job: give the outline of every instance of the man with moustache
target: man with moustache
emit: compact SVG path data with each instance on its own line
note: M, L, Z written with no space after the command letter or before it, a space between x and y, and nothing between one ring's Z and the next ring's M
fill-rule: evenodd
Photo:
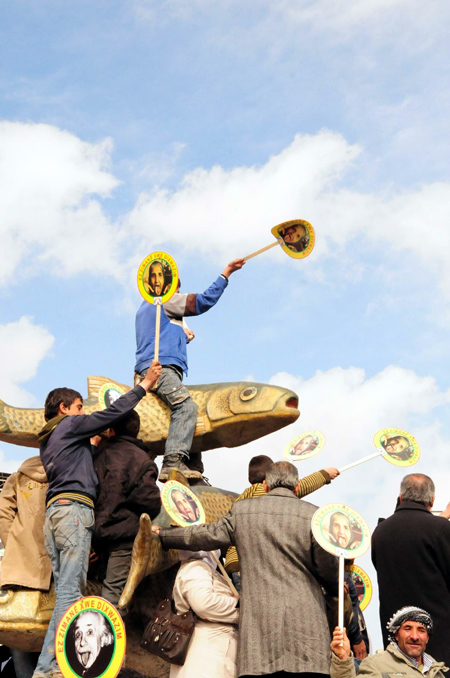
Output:
M386 650L366 658L360 663L358 675L375 677L386 676L398 676L404 678L417 678L419 672L430 678L444 678L444 671L448 670L443 662L437 662L425 651L433 630L433 622L429 613L419 607L407 606L397 611L388 622L387 627L390 642ZM356 674L349 641L345 630L336 627L333 632L330 678L355 678Z

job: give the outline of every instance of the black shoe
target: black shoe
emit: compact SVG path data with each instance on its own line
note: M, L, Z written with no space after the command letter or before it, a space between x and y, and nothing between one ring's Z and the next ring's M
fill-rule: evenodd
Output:
M191 470L183 461L187 458L183 455L179 454L172 454L164 456L163 463L158 480L161 482L167 482L171 469L175 469L179 471L184 475L186 479L197 478L203 478L200 472Z

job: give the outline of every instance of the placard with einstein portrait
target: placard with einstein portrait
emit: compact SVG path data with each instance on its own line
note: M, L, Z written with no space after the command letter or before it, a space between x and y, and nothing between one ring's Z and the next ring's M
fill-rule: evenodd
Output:
M343 554L345 558L352 559L363 555L370 546L371 532L365 520L355 510L344 504L333 503L322 506L314 513L311 524L314 537L325 550L338 556Z
M204 524L206 517L204 509L199 499L190 488L185 486L177 481L172 480L166 482L161 492L161 500L164 508L172 520L178 525L183 527Z
M321 432L314 430L301 434L292 439L288 445L284 449L284 457L290 461L298 461L310 458L322 450L325 443L325 437Z
M410 434L400 429L389 428L381 430L376 433L373 440L377 449L384 451L383 458L395 465L405 467L411 466L417 463L420 457L420 449L417 440Z
M99 390L98 399L101 409L106 409L116 401L119 397L125 393L124 389L115 383L111 382L106 382L108 383L103 384Z
M137 281L139 290L144 299L150 303L164 303L168 301L178 289L178 283L179 279L177 266L173 258L165 252L158 251L150 254L143 260L138 269Z
M370 579L366 572L361 568L353 564L352 565L346 566L345 569L351 577L355 585L358 597L359 606L362 611L367 607L371 600L372 596L373 587Z
M298 259L305 258L312 252L315 242L315 235L313 227L308 221L300 219L296 219L287 222L283 222L272 228L271 232L277 239L281 239L281 247L289 256Z
M55 638L55 652L57 663L64 678L116 678L122 666L125 654L126 644L126 635L123 621L118 611L105 599L94 596L88 596L80 599L67 609L58 625Z

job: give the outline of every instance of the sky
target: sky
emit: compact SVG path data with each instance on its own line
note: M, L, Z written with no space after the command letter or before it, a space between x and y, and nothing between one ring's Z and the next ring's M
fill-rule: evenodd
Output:
M444 0L140 0L4 1L0 9L0 243L0 398L14 407L40 407L50 389L64 384L86 394L86 376L97 375L132 384L135 351L134 316L140 300L135 278L140 263L152 250L163 249L177 261L184 292L204 291L230 261L272 243L271 227L296 217L313 223L317 245L308 259L294 261L277 247L251 260L232 279L217 307L189 323L197 336L190 346L188 385L247 380L289 387L298 394L301 418L293 425L247 446L205 452L206 474L214 485L240 492L247 486L247 464L252 455L263 453L279 460L290 440L306 430L321 430L327 442L319 455L298 464L302 476L324 467L338 467L374 452L373 435L389 426L409 431L419 442L422 456L413 470L431 475L436 484L436 508L443 509L448 502L449 388L450 291L449 40L450 5ZM404 470L377 459L348 471L309 499L317 505L341 501L359 512L374 530L379 517L392 514ZM11 472L36 451L0 443L1 471ZM365 613L374 647L381 647L376 594ZM369 553L356 561L377 584Z

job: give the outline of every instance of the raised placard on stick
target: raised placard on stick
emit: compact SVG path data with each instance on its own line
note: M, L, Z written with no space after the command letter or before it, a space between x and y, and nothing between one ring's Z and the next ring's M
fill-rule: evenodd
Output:
M290 461L298 461L307 459L319 453L322 449L325 443L325 436L319 431L313 430L301 434L292 439L288 445L284 449L283 453L285 458Z
M281 223L271 229L271 233L276 237L276 241L248 255L244 258L246 261L269 250L275 246L280 245L284 252L293 258L300 259L304 258L312 252L315 242L315 235L313 227L308 221L301 219L296 219Z
M346 505L337 503L325 505L317 510L312 517L311 526L313 534L317 542L327 551L339 557L339 590L338 613L338 626L343 630L344 608L344 565L345 559L353 559L364 554L370 546L371 536L370 530L366 522L358 512Z
M167 302L171 298L178 288L179 279L177 266L173 258L168 254L161 251L150 253L141 263L138 270L137 281L139 290L144 299L150 303L156 305L155 345L154 358L157 362L159 358L159 346L161 311L161 305Z
M373 439L377 451L358 460L350 463L338 469L340 473L370 460L381 456L390 463L399 466L407 467L416 464L420 457L420 449L417 440L410 434L400 429L383 429L377 432Z

